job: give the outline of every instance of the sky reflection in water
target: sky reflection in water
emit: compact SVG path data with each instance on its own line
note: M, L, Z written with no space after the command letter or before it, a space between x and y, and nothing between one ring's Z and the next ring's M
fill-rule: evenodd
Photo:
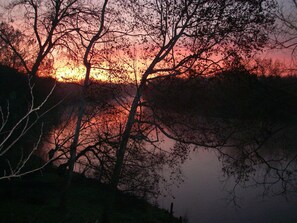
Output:
M238 187L236 191L238 197L237 204L241 207L237 207L231 200L232 196L228 194L228 190L232 189L235 184L234 180L230 179L226 182L222 172L222 163L218 160L217 155L214 151L208 150L199 150L191 153L190 158L184 164L182 168L185 178L185 182L178 187L172 187L172 196L160 197L158 202L162 208L169 209L171 201L174 203L174 214L177 216L186 216L190 223L201 222L205 223L240 222L257 222L261 223L266 222L274 223L287 222L297 222L297 216L296 207L297 205L297 194L291 194L287 197L283 196L271 196L263 197L263 186L246 188Z

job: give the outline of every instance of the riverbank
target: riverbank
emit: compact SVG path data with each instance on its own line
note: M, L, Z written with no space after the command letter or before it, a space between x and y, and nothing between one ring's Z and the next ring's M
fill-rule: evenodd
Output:
M105 201L110 198L107 197L108 188L104 185L99 184L96 180L77 175L74 180L73 184L69 191L68 204L66 210L59 209L59 198L64 178L58 175L53 169L51 169L23 178L0 182L0 194L1 198L0 207L0 222L10 223L15 222L21 223L22 222L31 223L35 222L50 223L56 222L73 223L100 222L100 218L102 213ZM131 195L123 193L119 191L117 197L112 218L112 223L140 223L155 223L180 222L176 219L171 217L168 211L161 209L156 206L150 204L146 201Z

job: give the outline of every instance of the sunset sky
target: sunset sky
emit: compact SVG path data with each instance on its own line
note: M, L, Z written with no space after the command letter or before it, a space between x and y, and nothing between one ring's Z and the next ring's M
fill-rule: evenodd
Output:
M56 53L54 57L53 75L57 80L62 81L68 81L83 80L85 73L85 69L82 62L74 63L68 60L63 56ZM126 69L126 73L128 73L128 78L134 79L135 77L140 76L143 71L149 63L149 60L143 59L143 56L135 56L133 60L127 58L124 54L115 56L114 56L113 52L110 56L118 59L112 61L116 66L121 66L115 68L122 71ZM268 59L272 59L285 64L290 67L294 67L295 65L292 55L291 56L292 50L290 49L283 50L277 49L273 49L265 48L263 52L259 52L257 56ZM108 70L111 67L109 65L95 64L94 62L94 67L91 73L91 78L106 81L113 79L115 82L115 75L110 73ZM292 13L291 8L287 0L277 0L283 9L289 13ZM136 47L136 55L144 54L142 49ZM1 6L6 5L8 1L0 0Z
M77 223L85 222L120 223L145 222L230 223L297 222L297 177L297 0L0 0L0 197L0 222L54 222Z
M296 63L294 56L292 54L292 48L286 49L271 49L267 47L261 52L256 53L256 57L259 57L265 59L271 59L278 62L285 64L289 69L295 69ZM55 75L58 80L63 81L71 81L74 79L84 79L84 72L85 70L82 64L78 67L77 67L70 64L66 65L58 65L60 64L64 64L59 62L55 64L56 66L56 70ZM105 71L98 69L93 69L92 74L92 78L105 81L112 79L107 71ZM280 5L282 10L286 11L290 15L295 13L295 8L290 5L289 1L285 0L277 0ZM130 64L133 63L133 66L140 68L145 68L148 62L143 60L139 58L135 58L135 61L131 62L130 60ZM125 67L130 75L129 75L132 80L135 78L135 69L131 67L132 65L125 66ZM141 69L138 69L138 76L140 76L142 71ZM138 54L142 54L141 49L138 49Z

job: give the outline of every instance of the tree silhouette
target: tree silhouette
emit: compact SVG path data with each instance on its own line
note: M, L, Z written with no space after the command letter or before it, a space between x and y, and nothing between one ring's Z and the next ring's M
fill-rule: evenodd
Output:
M72 178L74 167L76 161L77 149L82 121L86 107L85 97L86 97L88 86L89 88L90 75L92 66L91 61L91 51L94 47L97 41L104 36L105 16L108 0L105 0L102 6L99 19L100 19L98 28L85 46L85 49L83 58L83 62L86 69L84 81L80 94L80 100L78 108L77 120L75 128L75 132L73 137L73 141L70 147L70 157L68 163L69 166L68 171L68 177L67 182L65 186L64 192L61 199L61 206L65 208L66 202L66 193L70 186ZM95 11L92 15L96 15Z
M181 127L180 123L160 117L156 108L143 97L145 90L157 80L161 81L171 77L196 78L200 75L214 73L221 69L222 61L231 57L235 51L237 56L251 55L253 51L264 47L268 39L268 34L274 22L274 18L270 11L276 6L274 0L241 1L237 0L199 0L159 0L155 1L147 0L120 0L109 7L111 1L101 1L98 7L93 7L95 4L88 0L54 0L46 1L23 0L11 1L8 5L9 12L13 15L20 9L27 25L19 27L22 39L27 42L26 49L16 44L16 40L10 37L9 25L17 25L19 21L9 21L1 26L0 38L19 59L27 73L35 77L43 62L55 58L55 53L59 50L66 52L69 58L73 57L77 61L83 63L86 69L84 82L81 87L80 102L78 106L77 120L72 142L70 146L70 156L67 162L69 173L68 183L70 184L75 163L81 157L88 152L98 151L107 145L112 147L115 157L105 163L111 163L108 174L111 188L110 199L106 207L104 221L108 222L111 214L116 191L123 176L132 170L133 164L139 166L145 155L142 140L153 145L156 140L150 137L151 132L161 133L178 141L174 155L182 157L186 153L188 144L202 145L212 147L223 145L228 135L224 135L218 143L213 142L214 129L205 129L205 137L196 134L200 129L190 129L188 124L195 119L185 120L186 124ZM130 94L125 104L120 103L127 111L125 119L121 123L117 132L112 137L107 134L101 134L97 144L86 146L84 150L77 152L79 137L86 106L86 99L87 91L90 85L90 74L92 69L97 66L107 70L123 82L133 79L135 86L131 87ZM102 61L116 69L104 68ZM117 102L123 102L119 96ZM106 15L110 15L106 23ZM156 163L160 162L156 155ZM118 41L126 42L121 45ZM95 21L96 25L91 24Z
M6 23L2 23L2 27L0 31L0 39L13 51L14 55L18 57L21 62L23 69L30 75L34 77L36 76L44 60L51 60L53 51L56 48L65 45L71 38L72 33L75 31L70 25L73 20L72 20L79 11L80 7L77 0L66 1L62 0L41 1L29 0L15 1L14 0L6 2L5 11L2 15L2 21L7 21ZM12 38L8 30L10 25L18 28L18 32L21 32L22 41L22 45L17 41ZM20 12L23 16L19 16Z
M125 1L126 8L130 10L127 13L139 21L138 27L139 33L145 33L139 40L142 53L141 58L146 61L148 65L143 68L140 74L140 80L137 86L136 92L133 98L119 147L117 151L117 158L111 182L111 187L114 192L116 190L120 178L127 146L131 136L131 132L141 111L141 107L144 103L142 100L143 92L146 86L153 79L171 76L178 76L185 75L190 69L199 70L202 62L209 65L202 67L210 67L217 64L210 56L227 53L231 49L235 49L240 53L249 53L254 49L262 48L267 40L266 32L274 21L268 11L274 6L274 1L161 1L136 1L130 2ZM109 204L111 209L113 198L112 196Z
M287 49L291 51L292 59L295 63L296 61L296 54L297 44L296 40L297 36L297 19L296 14L297 8L297 4L296 0L290 0L288 1L279 3L276 12L274 13L277 20L275 34L273 39L274 43L273 47L275 47L279 49Z
M1 165L3 168L0 178L0 180L7 179L17 178L39 171L49 164L53 160L49 160L37 166L36 165L30 166L30 162L36 154L44 135L44 126L42 122L43 117L60 103L48 105L49 101L52 96L56 86L55 83L51 86L47 86L46 92L44 97L40 95L36 96L33 82L25 76L10 68L1 67L1 82L2 86L1 90L0 111L0 153ZM30 140L24 140L28 135L32 136ZM39 130L37 134L33 133L36 128ZM6 84L9 86L10 90L6 89Z

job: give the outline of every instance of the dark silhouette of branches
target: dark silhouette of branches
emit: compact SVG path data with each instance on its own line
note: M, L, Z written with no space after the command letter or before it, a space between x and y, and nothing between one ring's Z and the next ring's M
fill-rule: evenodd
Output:
M80 4L77 0L67 1L60 0L58 1L50 0L52 1L33 1L29 0L17 1L12 0L6 3L6 13L9 13L14 18L7 22L2 22L2 26L0 34L0 39L9 46L15 56L20 60L22 65L26 72L34 77L36 76L40 67L46 61L50 60L49 56L51 55L54 49L66 42L71 40L71 35L75 30L70 26L75 16L80 10ZM21 39L22 45L11 36L9 31L10 23L14 26L18 25L18 32ZM21 22L17 20L17 16L14 14L22 12ZM8 15L2 14L3 17Z
M47 95L42 101L37 103L34 95L33 90L34 86L29 79L29 90L30 100L27 109L24 114L18 115L14 114L16 111L11 110L9 100L7 100L6 106L1 103L0 112L1 116L0 129L0 157L2 161L5 160L7 164L8 168L3 169L3 175L1 175L0 180L7 179L15 178L30 174L37 171L41 170L51 162L51 159L37 167L30 168L26 168L26 167L36 153L39 146L43 137L43 123L40 127L40 133L34 144L29 146L33 148L21 148L19 144L21 140L27 136L33 128L37 126L41 122L41 118L51 111L55 107L59 104L59 103L49 108L44 109L49 100L52 95L55 88L55 85L51 88L49 93ZM19 158L16 162L14 156L11 157L15 152Z
M297 44L297 20L296 13L297 7L296 0L290 0L279 4L275 13L275 15L278 21L277 22L274 38L274 43L273 47L275 47L278 49L288 49L291 51L292 59L295 63Z
M221 148L217 150L219 158L223 165L223 171L226 177L234 179L235 183L234 187L230 190L231 200L237 205L239 205L237 195L237 188L241 186L252 187L252 186L263 187L263 195L288 195L292 192L296 191L296 153L294 152L294 148L290 148L295 144L290 145L290 136L295 130L295 128L285 125L281 126L277 125L264 125L260 128L255 129L246 124L246 129L244 135L240 135L242 130L238 129L237 136L233 138L234 141L232 146L228 148Z
M179 75L186 73L190 68L195 70L195 66L199 66L199 61L209 57L215 53L221 52L233 45L241 52L249 53L254 49L261 48L267 39L266 32L273 21L273 18L269 16L268 10L273 6L273 1L238 2L220 1L175 1L174 3L170 1L143 2L133 1L125 4L134 17L140 22L139 28L147 35L141 39L144 52L143 59L149 63L140 74L140 81L138 85L132 101L120 144L117 153L116 162L112 177L111 186L114 191L117 188L120 178L127 148L135 122L142 100L143 92L151 76L156 76L161 75L165 76L174 74ZM113 202L111 198L110 205ZM253 12L253 16L249 15Z

